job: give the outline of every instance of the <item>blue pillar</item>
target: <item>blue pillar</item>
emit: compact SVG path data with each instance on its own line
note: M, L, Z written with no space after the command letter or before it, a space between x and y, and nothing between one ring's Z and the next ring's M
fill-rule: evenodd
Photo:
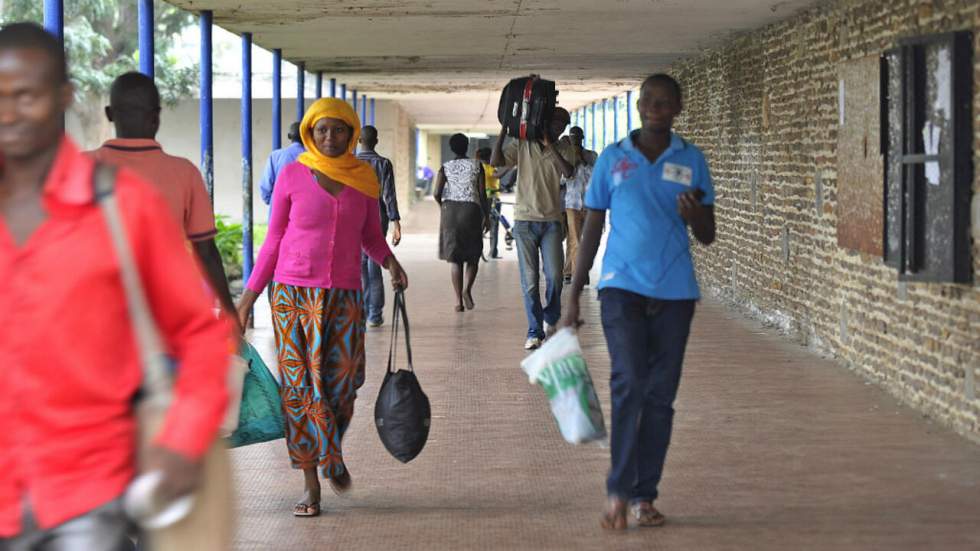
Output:
M626 125L627 131L627 135L631 133L633 129L632 116L632 90L626 92L626 117L627 121Z
M154 77L154 25L153 0L139 0L138 7L138 36L139 58L139 68L140 72L152 78Z
M329 78L329 93L331 98L336 98L337 94L337 85L336 80L335 78L331 78L330 80Z
M340 87L340 99L344 100L345 102L347 99L347 88L346 84L341 84Z
M606 98L602 98L602 148L605 149L606 147L606 104L609 103Z
M323 97L323 75L322 71L317 71L315 81L315 91L316 99L319 99Z
M615 96L613 99L613 141L618 143L619 137L619 122L620 110L619 97Z
M376 114L375 106L376 108L375 102L375 98L371 98L370 103L370 123L373 127L375 124L375 112Z
M282 121L281 112L281 77L282 55L281 49L273 49L272 83L272 149L276 150L281 148Z
M596 125L596 107L595 103L590 105L591 131L591 138L592 150L597 150L597 143L598 133Z
M59 41L63 42L64 29L63 6L63 0L44 0L43 11L44 29L58 37Z
M296 110L296 120L302 120L305 113L305 62L300 62L297 66L297 87Z
M352 106L356 114L358 107L358 93L356 89L352 89Z
M361 100L361 113L360 118L363 125L367 124L367 101L368 99L366 95L362 95Z
M213 103L212 66L212 29L213 15L211 11L201 11L199 20L200 34L200 108L199 112L200 124L201 169L205 183L213 205L214 188L213 149Z
M241 80L242 84L241 105L241 144L242 166L243 216L242 224L243 250L243 280L247 282L251 274L253 266L253 234L252 170L252 78L251 55L252 37L251 33L242 33L242 71Z

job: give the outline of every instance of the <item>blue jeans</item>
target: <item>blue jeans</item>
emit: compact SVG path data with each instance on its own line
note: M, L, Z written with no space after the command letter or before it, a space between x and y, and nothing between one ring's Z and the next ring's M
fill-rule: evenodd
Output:
M675 400L681 375L683 359L696 304L695 300L656 300L621 289L607 288L600 291L602 325L611 359L611 377L610 384L612 407L610 439L611 465L607 480L607 495L633 501L652 501L656 499L671 435Z
M512 232L517 248L524 304L528 323L527 337L544 338L543 322L556 326L561 314L560 298L563 282L564 251L562 246L563 234L561 221L545 222L515 221ZM545 304L542 308L539 286L541 262L542 259L546 283Z
M499 229L501 213L501 204L499 199L495 198L491 200L490 231L489 229L490 238L490 258L494 258L498 256L498 249Z
M368 323L381 323L383 319L383 312L385 303L384 280L381 267L362 252L361 265L361 274L362 288L364 292L365 314ZM387 235L388 222L382 217L382 234Z

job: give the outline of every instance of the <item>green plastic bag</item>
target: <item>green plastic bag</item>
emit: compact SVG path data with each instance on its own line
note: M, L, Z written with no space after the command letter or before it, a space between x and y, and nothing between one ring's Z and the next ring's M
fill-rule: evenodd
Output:
M241 355L248 363L248 371L244 378L238 428L227 439L228 447L232 448L284 438L284 416L278 383L253 346L245 342Z

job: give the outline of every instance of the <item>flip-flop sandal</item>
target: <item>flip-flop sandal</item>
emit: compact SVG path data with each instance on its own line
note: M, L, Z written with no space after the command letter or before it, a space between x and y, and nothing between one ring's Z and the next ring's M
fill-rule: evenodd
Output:
M600 520L600 524L603 529L619 531L627 529L626 508L626 502L619 500L610 500L606 511Z
M293 515L297 517L315 517L321 515L321 507L319 502L307 504L299 502L294 506Z
M663 526L666 521L665 516L661 513L649 502L640 502L632 505L632 513L639 527L656 527Z

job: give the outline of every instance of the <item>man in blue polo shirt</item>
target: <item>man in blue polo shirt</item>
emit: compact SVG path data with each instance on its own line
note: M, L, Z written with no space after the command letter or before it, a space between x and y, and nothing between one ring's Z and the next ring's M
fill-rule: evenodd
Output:
M608 503L601 525L609 529L625 529L628 504L639 526L660 526L665 517L653 506L670 438L674 411L672 405L677 393L685 349L696 304L700 296L691 255L688 227L698 241L708 246L716 237L713 205L715 196L707 164L700 150L671 131L672 121L682 109L681 86L669 75L657 74L644 80L637 105L643 127L619 143L605 149L597 161L585 201L588 212L568 302L561 326L578 326L579 298L596 255L607 209L611 225L599 283L602 323L611 359L611 466L607 480Z
M294 122L290 125L287 137L291 142L288 146L272 151L266 163L259 185L261 197L264 203L271 206L271 200L273 191L279 172L288 164L295 161L299 155L305 151L299 132L299 122Z

